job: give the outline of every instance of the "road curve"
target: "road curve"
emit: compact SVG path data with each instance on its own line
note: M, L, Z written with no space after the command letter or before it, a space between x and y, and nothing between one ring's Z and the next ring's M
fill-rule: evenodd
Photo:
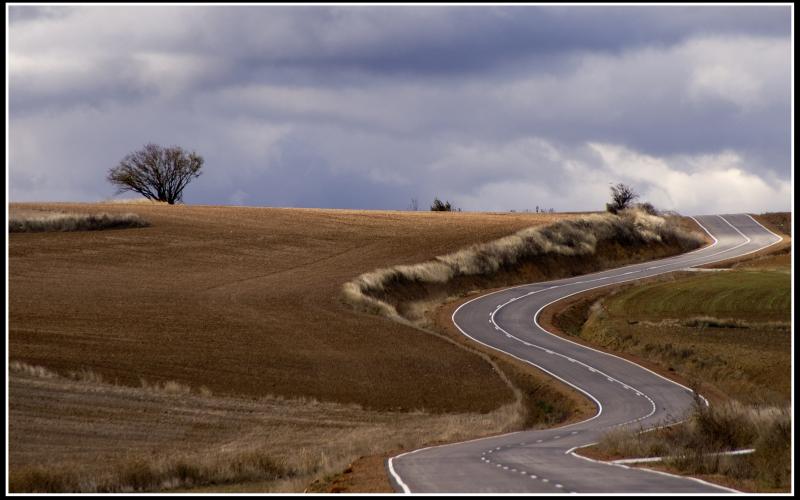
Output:
M411 493L718 493L736 491L696 479L595 461L573 454L575 448L597 442L604 433L615 427L650 428L683 419L693 404L693 391L627 360L580 345L547 332L535 320L546 305L574 294L595 288L636 280L748 254L779 242L781 238L765 228L747 214L700 216L694 218L715 240L713 244L692 252L668 258L560 280L512 287L478 297L463 304L453 314L453 322L463 334L477 342L534 365L585 394L598 407L595 416L581 422L553 429L518 432L460 443L420 449L390 458L387 462L391 482L397 491Z

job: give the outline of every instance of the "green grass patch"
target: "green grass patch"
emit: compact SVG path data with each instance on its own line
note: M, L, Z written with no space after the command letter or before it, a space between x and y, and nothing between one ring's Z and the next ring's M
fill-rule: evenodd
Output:
M554 324L564 323L567 332L606 349L627 353L646 359L697 384L701 391L707 391L709 385L726 396L745 404L785 405L790 401L791 383L791 278L789 273L778 271L733 270L716 273L699 273L689 276L683 275L641 285L629 285L607 295L598 302L578 303L563 311L554 320Z
M752 321L788 320L791 313L791 276L785 272L775 271L738 271L734 272L702 273L696 276L668 282L637 286L616 295L606 305L610 316L624 316L633 320L675 318L688 318L694 316L737 319Z

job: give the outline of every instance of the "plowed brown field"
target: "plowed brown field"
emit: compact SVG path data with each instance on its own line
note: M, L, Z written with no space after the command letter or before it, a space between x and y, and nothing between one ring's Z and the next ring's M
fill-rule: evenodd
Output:
M358 274L382 266L423 261L472 243L491 240L528 226L549 222L564 215L407 212L107 204L14 204L13 210L51 209L72 212L135 212L153 224L148 228L66 233L11 234L9 241L9 359L46 367L60 373L86 368L122 385L174 381L193 387L205 386L215 394L305 396L379 409L420 408L436 411L487 411L513 399L511 392L486 362L431 335L379 317L356 312L341 300L340 285Z

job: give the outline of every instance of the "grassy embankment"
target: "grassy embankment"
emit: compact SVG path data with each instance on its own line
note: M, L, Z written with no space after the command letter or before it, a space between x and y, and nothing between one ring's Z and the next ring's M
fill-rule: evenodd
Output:
M354 309L342 300L341 285L366 270L422 262L529 227L575 216L531 214L461 214L144 205L134 207L111 204L14 205L11 209L121 213L134 211L152 225L136 230L12 234L9 240L9 356L15 364L9 376L9 475L11 491L147 491L204 485L214 491L302 491L311 480L342 470L357 457L517 429L524 425L547 425L580 413L571 392L526 367L492 358L436 333ZM591 265L598 266L651 257L641 248L636 254L621 253ZM655 252L678 252L673 245L654 246ZM521 393L536 411L525 411ZM386 483L365 487L388 488Z
M668 376L694 387L712 401L710 408L698 407L688 422L665 430L642 433L611 432L598 446L583 452L599 458L625 458L659 456L677 457L660 465L672 471L704 477L747 491L786 491L789 487L791 356L791 309L790 242L787 234L785 241L766 252L726 263L728 271L681 273L649 282L596 291L572 299L571 305L557 307L543 313L563 333L595 346L639 360ZM769 215L760 219L777 233L789 227L788 216ZM750 455L718 457L715 452L754 447L757 451Z

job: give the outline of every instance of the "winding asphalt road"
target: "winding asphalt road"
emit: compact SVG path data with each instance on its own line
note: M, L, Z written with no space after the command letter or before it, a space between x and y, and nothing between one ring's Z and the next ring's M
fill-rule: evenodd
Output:
M692 252L669 258L561 280L513 287L487 294L466 302L453 313L453 321L463 334L477 342L534 365L585 394L597 406L597 414L587 420L555 429L517 432L500 436L416 450L389 459L387 465L393 485L398 492L478 493L493 492L520 493L719 493L736 491L695 479L590 460L574 454L572 450L598 441L603 434L616 427L651 428L682 420L691 408L694 398L691 390L624 359L585 347L549 333L538 325L536 318L546 305L574 294L595 288L636 280L747 254L777 243L781 238L763 227L747 214L717 216L699 216L694 219L716 240L713 244Z

